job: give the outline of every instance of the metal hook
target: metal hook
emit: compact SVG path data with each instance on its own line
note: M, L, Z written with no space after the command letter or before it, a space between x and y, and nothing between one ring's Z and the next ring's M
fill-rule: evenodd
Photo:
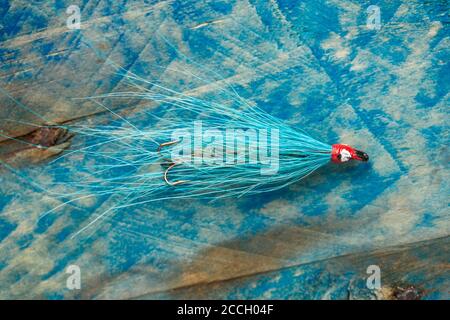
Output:
M157 152L160 153L161 149L164 147L172 145L180 142L180 140L173 140L175 141L171 141L160 144L157 149Z
M172 182L169 181L167 176L170 169L171 169L177 165L178 165L177 163L173 163L165 170L164 175L164 179L167 184L171 186L175 186L180 184L188 182L187 180L179 180Z
M168 175L169 171L170 170L178 164L169 160L166 159L167 162L168 160L169 167L165 170L164 175L164 179L167 184L171 186L173 186L180 185L180 184L188 182L187 180L179 180L172 182L171 183L168 179ZM164 143L160 144L158 147L157 151L159 154L161 150L164 146L165 147L181 142L178 140L173 140L175 141L171 141Z

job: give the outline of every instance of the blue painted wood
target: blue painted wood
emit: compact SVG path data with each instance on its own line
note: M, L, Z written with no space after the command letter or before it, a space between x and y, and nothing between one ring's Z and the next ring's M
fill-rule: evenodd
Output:
M227 298L356 298L389 297L397 286L412 285L422 290L425 298L448 298L448 237L450 229L448 213L448 178L449 32L446 1L182 1L78 1L30 2L3 0L0 7L0 87L17 101L1 95L0 122L3 136L20 136L36 129L24 122L39 124L79 119L93 124L109 120L94 103L71 98L124 90L125 83L104 61L105 57L144 77L156 77L174 89L219 99L216 86L224 83L215 75L205 74L205 68L213 70L236 87L241 95L292 125L307 129L315 137L330 144L339 141L365 149L371 156L370 164L340 167L330 165L304 181L281 191L257 197L215 202L179 201L131 208L104 220L93 230L71 240L71 236L103 210L118 201L113 197L77 203L38 220L39 215L60 203L40 187L65 177L54 175L49 161L0 172L0 297L5 298ZM109 101L109 106L123 110L126 116L143 125L151 125L141 112L155 107L132 101ZM66 179L83 175L83 166L96 164L69 156L57 165L66 169ZM376 293L365 287L367 266L374 264L381 267L383 290ZM68 290L66 268L75 264L82 269L82 290ZM81 30L68 30L66 9L74 3L81 8ZM375 3L381 10L381 30L368 30L366 8ZM210 86L169 71L174 67L209 77ZM171 45L198 64L189 63L174 52ZM86 141L75 135L71 144L82 147ZM18 162L25 151L19 150L9 163ZM35 113L20 107L19 103L30 107ZM12 147L3 141L0 150ZM25 154L25 162L36 155Z

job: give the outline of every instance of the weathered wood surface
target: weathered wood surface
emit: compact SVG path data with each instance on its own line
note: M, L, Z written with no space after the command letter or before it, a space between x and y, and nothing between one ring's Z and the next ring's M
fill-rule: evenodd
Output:
M330 165L304 181L282 191L259 197L210 204L190 201L143 206L122 212L102 222L95 232L71 239L73 234L116 199L97 199L70 207L39 220L38 215L59 203L38 187L55 178L42 160L54 154L24 151L19 141L0 143L0 161L20 167L0 169L0 298L369 298L375 295L365 287L366 268L373 263L381 267L384 298L392 295L398 286L415 286L424 298L448 298L449 243L448 186L449 29L447 1L378 1L382 16L381 30L368 30L366 24L368 1L83 1L32 2L3 0L0 13L0 121L2 137L33 137L34 125L76 121L81 118L95 122L101 109L88 101L71 99L124 89L123 82L104 61L105 57L144 77L150 73L177 89L201 95L213 94L222 79L207 85L170 74L169 68L181 68L200 75L203 67L216 71L239 88L241 95L295 126L305 128L322 141L350 143L370 153L370 164L338 168ZM73 263L82 269L82 290L66 289L66 268ZM81 7L82 30L68 30L66 8L73 3ZM123 107L128 117L147 106L136 107L136 101L111 102L111 107ZM160 35L169 39L180 51L199 64L194 66L176 56ZM69 159L63 163L69 176L78 176L80 169ZM20 179L33 171L33 181ZM82 145L83 140L75 136L71 141ZM161 66L156 76L154 64ZM19 105L29 106L34 113Z

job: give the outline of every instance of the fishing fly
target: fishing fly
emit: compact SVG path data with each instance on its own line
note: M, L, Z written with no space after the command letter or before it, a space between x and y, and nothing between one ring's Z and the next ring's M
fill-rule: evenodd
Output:
M217 92L227 98L224 102L197 96L176 90L160 82L145 79L132 72L115 65L116 70L130 86L130 90L104 94L83 98L94 102L116 119L96 125L80 124L48 125L51 130L62 129L78 136L78 142L48 164L49 170L56 177L44 189L62 202L41 216L47 215L67 205L91 198L115 196L121 199L90 222L82 231L103 217L132 206L173 199L204 199L214 201L223 198L238 198L278 190L299 181L330 162L341 164L352 160L369 161L366 153L344 144L329 145L313 138L303 129L293 127L240 96L233 86L217 87ZM101 103L104 99L134 99L145 104L134 117L127 117ZM66 174L65 165L57 165L63 160L77 162L80 169L76 176ZM208 81L189 72L188 76L204 81ZM150 108L146 103L154 103Z

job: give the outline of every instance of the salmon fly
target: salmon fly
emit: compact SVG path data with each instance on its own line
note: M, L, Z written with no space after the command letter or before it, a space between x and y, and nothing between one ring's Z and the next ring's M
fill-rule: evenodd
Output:
M83 230L103 217L130 207L149 203L174 199L196 199L217 200L223 198L238 198L278 190L299 181L330 162L339 164L351 161L368 161L368 154L344 144L329 145L311 137L305 129L296 128L289 125L241 97L232 86L225 88L219 87L218 91L228 98L227 103L194 96L170 88L156 81L147 80L129 71L116 67L133 90L86 97L112 114L115 119L106 124L91 125L81 124L47 125L48 130L66 130L76 135L81 142L78 146L74 145L48 164L51 173L56 177L45 186L45 191L62 202L41 216L47 215L69 204L88 199L113 196L120 200L90 222ZM136 99L157 104L157 108L146 109L132 117L125 117L100 102L103 99ZM76 176L68 175L63 161L82 169ZM41 149L47 146L38 145Z

